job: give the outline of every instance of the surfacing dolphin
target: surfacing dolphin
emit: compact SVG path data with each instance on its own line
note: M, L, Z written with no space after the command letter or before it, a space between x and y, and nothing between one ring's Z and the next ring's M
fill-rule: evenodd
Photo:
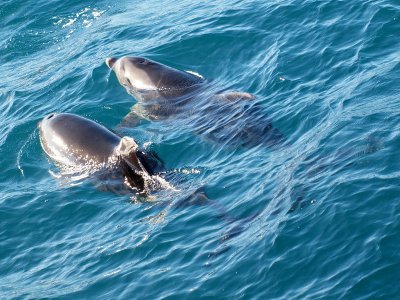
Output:
M131 137L121 137L107 128L93 121L77 115L68 113L54 113L47 116L39 123L40 139L42 147L46 154L62 168L66 168L71 169L77 172L84 172L88 171L91 173L99 171L103 174L108 173L121 178L126 187L140 194L146 194L148 187L148 181L154 173L155 164L154 159L138 149L137 143Z
M149 191L149 184L155 184L150 177L163 169L161 161L150 153L145 153L139 150L137 143L130 137L121 137L112 131L98 123L78 115L67 113L54 113L45 117L39 124L40 141L43 149L46 153L60 168L65 167L81 172L91 171L89 175L98 174L99 178L106 180L110 178L121 179L122 184L131 192L135 192L140 195L146 195ZM225 222L228 229L224 237L220 240L218 249L211 254L212 259L230 249L223 243L246 230L246 223L251 222L257 215L242 220L229 215L224 206L215 201L209 199L202 188L192 194L174 203L169 201L157 203L165 206L164 215L171 208L184 208L188 206L201 206L208 205L214 208L217 213L217 217ZM117 190L112 187L112 191L121 192L118 185Z
M137 99L137 104L133 106L131 113L125 119L124 124L138 123L140 119L157 120L167 119L173 116L178 116L180 120L184 120L197 132L211 139L237 145L252 146L263 143L270 147L282 144L284 140L283 135L277 129L272 126L272 122L265 117L265 115L257 104L253 95L248 93L235 91L225 92L216 91L214 86L201 76L193 72L181 71L142 57L124 57L120 58L107 58L106 63L115 73L121 85L125 87L127 91Z

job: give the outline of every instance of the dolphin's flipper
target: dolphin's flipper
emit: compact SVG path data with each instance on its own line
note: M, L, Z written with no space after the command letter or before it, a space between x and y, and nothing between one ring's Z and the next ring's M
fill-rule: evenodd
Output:
M230 101L245 100L252 100L257 99L255 98L257 97L252 94L245 92L233 91L229 91L231 92L225 92L216 94L217 99Z
M201 187L187 197L175 203L174 206L176 208L184 208L194 206L202 206L207 205L212 203L212 202L208 197L205 191L205 187Z
M144 119L142 115L138 112L135 105L131 110L124 118L121 122L117 127L120 128L135 127L139 125Z

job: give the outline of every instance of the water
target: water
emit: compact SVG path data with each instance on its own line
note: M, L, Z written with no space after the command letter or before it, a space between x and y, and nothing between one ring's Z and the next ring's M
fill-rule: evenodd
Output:
M183 298L288 299L321 298L342 299L397 298L399 293L400 165L397 156L399 152L400 6L397 1L197 1L83 1L3 0L0 5L0 60L2 68L0 87L0 145L2 160L0 179L0 298ZM163 159L169 172L168 181L174 188L162 190L146 201L132 201L130 195L101 191L92 180L72 182L63 177L57 178L57 168L49 161L40 147L37 123L50 112L72 112L95 120L111 128L116 128L135 101L119 84L104 62L106 56L141 55L183 70L195 71L222 87L254 93L266 116L286 137L287 145L279 150L262 146L238 147L207 140L172 119L165 122L144 122L134 128L121 129L120 134L134 137L140 145L146 144ZM196 191L205 189L209 200L195 199Z

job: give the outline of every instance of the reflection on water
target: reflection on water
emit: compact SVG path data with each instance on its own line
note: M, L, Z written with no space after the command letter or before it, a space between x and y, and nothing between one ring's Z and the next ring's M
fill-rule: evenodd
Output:
M398 80L400 71L398 30L400 17L398 6L394 1L318 2L243 1L181 2L161 1L154 3L96 1L95 5L79 2L9 0L0 2L0 57L3 75L0 84L0 146L2 158L0 177L0 266L1 298L98 298L100 294L128 298L276 298L293 299L316 298L396 298L398 293L399 193L399 129ZM42 153L36 125L45 116L54 111L75 113L105 125L123 136L134 137L140 147L156 152L165 164L165 172L153 179L159 187L145 199L118 190L103 192L120 180L107 174L105 180L92 176L70 180ZM140 104L124 90L103 61L107 56L143 56L181 70L193 70L206 78L205 86L190 98L161 109ZM255 99L234 100L214 96L229 91L241 91L255 95Z

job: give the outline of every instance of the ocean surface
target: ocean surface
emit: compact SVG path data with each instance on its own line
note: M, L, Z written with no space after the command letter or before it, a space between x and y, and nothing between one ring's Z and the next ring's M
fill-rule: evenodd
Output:
M182 299L197 298L220 299L397 299L400 293L400 4L398 0L311 1L186 1L121 1L1 0L0 5L0 147L1 159L0 186L0 299L56 298L61 299ZM244 147L205 138L176 119L143 122L135 127L119 127L120 123L137 101L123 89L104 62L106 56L142 56L179 69L197 72L220 88L253 93L265 117L285 136L285 146L276 148L258 144ZM42 118L51 112L70 112L95 120L125 136L130 136L156 153L164 162L168 173L165 177L168 186L142 200L128 193L103 191L94 178L73 179L63 176L41 148L37 125ZM230 117L222 113L201 119L206 127ZM241 122L226 123L237 128L253 120L243 117ZM203 197L195 199L199 191L204 192Z

